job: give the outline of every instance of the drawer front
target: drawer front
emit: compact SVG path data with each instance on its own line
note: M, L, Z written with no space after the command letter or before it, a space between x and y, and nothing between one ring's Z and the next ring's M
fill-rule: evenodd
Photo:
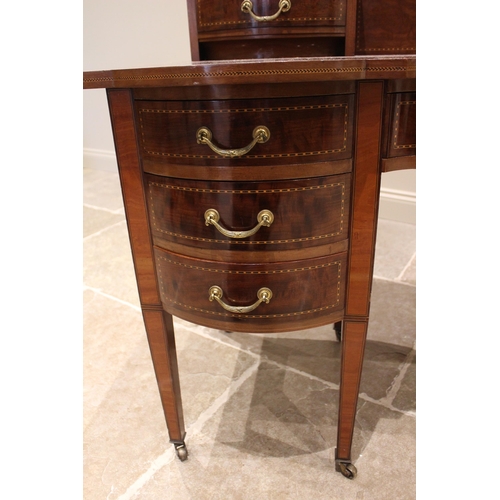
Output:
M149 175L145 176L147 196L153 237L156 245L165 246L166 242L217 250L258 251L296 249L333 243L347 238L349 216L350 174L292 181L258 182L220 182L180 180Z
M390 111L387 144L387 157L411 156L416 154L416 92L409 92L407 93L396 93L390 95Z
M277 0L252 0L251 10L254 16L244 7L246 12L242 10L243 0L197 0L198 34L220 31L256 28L291 28L345 26L346 0L290 0L288 11L286 5ZM265 16L274 16L279 12L275 19L269 20L255 19ZM280 13L280 2L283 7Z
M268 99L204 101L136 101L136 110L144 169L148 171L148 162L192 166L243 166L282 165L312 162L323 162L350 158L352 153L353 95L347 95L286 99Z
M416 4L415 0L371 0L357 0L356 31L356 40L355 55L415 54L416 50Z
M346 253L319 258L269 264L247 264L225 263L188 258L155 248L155 255L162 302L169 313L190 321L195 321L206 326L237 331L281 331L328 323L344 307ZM266 288L272 295L268 303L257 292ZM219 301L211 295L215 293L213 287L220 288Z

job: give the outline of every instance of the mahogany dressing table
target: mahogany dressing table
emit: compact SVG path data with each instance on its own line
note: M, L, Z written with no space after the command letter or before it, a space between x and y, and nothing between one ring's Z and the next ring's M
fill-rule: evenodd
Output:
M188 1L193 62L190 66L84 72L84 88L106 88L122 190L142 312L168 430L180 460L186 460L185 433L172 316L213 328L237 332L274 333L334 324L342 349L336 466L347 478L354 478L357 471L351 460L351 447L369 314L381 172L415 166L415 56L408 51L399 31L387 41L390 19L369 17L371 23L359 17L382 4L394 17L407 2L365 0L324 2L279 0L279 15L269 21L253 19L259 1L216 2ZM289 57L305 42L308 57ZM260 2L266 16L276 5L277 1ZM392 54L376 49L381 40L393 46ZM317 9L307 17L299 10L304 6ZM283 17L292 12L299 26Z

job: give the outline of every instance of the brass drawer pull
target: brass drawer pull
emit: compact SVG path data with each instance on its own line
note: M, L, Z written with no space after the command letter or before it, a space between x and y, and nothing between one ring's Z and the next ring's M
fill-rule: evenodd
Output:
M252 311L258 307L262 302L269 303L273 295L271 290L265 287L258 290L257 295L258 301L253 304L249 306L231 306L225 303L221 300L223 295L222 289L219 286L215 285L210 287L209 292L209 300L212 301L215 299L225 310L235 313L239 313L244 314Z
M262 125L256 127L252 132L253 139L251 143L245 147L237 149L222 149L211 142L212 138L212 132L206 127L201 127L196 131L197 144L206 144L215 152L223 157L228 158L241 157L247 153L258 143L264 143L268 141L270 137L270 132L268 128Z
M250 230L244 231L231 231L224 228L218 224L220 217L219 212L215 209L208 209L205 213L205 223L207 226L211 224L215 226L219 232L228 237L238 239L245 238L253 235L263 226L269 227L274 222L274 216L272 212L266 209L259 212L257 216L258 224Z
M253 5L251 0L244 0L241 5L241 10L246 13L249 13L255 20L263 22L271 21L277 18L282 12L288 12L291 8L291 0L280 0L279 5L279 10L274 15L268 16L258 16L253 13L252 8L253 10Z

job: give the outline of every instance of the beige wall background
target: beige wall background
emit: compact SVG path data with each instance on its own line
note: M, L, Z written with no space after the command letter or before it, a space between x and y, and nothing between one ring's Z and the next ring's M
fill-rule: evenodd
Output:
M83 71L182 65L191 64L186 0L88 0L83 1ZM84 90L83 99L83 158L84 168L116 171L117 167L106 99L105 90ZM383 174L381 191L380 218L415 224L416 220L416 174L414 169Z

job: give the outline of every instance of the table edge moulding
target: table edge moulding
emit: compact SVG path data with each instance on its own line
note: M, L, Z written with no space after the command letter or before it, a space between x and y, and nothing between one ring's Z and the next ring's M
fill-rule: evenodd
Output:
M342 301L326 315L297 320L295 330L325 324L342 324L342 348L336 466L346 477L352 478L357 474L350 455L369 314L381 174L383 170L415 167L414 150L406 149L399 168L398 158L387 156L392 116L388 109L393 103L391 93L415 91L416 59L414 55L359 56L294 58L195 62L185 66L83 72L84 89L105 88L107 94L126 217L143 318L170 438L181 461L187 456L172 312L177 310L165 296L165 290L182 285L172 272L174 265L200 269L211 261L212 267L221 265L226 273L252 266L285 268L307 262L320 266L325 258L344 263L338 288ZM225 101L249 99L313 97L346 94L354 106L349 121L352 151L347 158L326 161L310 158L310 181L301 171L299 160L273 165L269 159L245 159L223 158L224 166L205 164L184 164L152 156L151 160L145 150L138 115L139 103L146 100L160 102L159 106L171 106L170 102L202 102L220 99ZM161 210L150 199L148 182L159 186L158 178L192 186L224 182L231 186L262 182L288 185L292 182L319 182L330 175L338 175L340 180L350 177L344 212L346 237L342 240L308 247L290 246L274 252L281 258L273 263L274 255L235 243L218 250L160 234L161 227L152 223L152 210ZM209 326L219 326L218 320L207 319L193 307L183 318ZM279 320L261 321L260 333L282 331ZM258 308L273 307L279 299L274 292L272 298L265 291ZM229 319L233 331L255 331L243 321ZM259 230L250 238L265 238L264 230L277 231L276 221ZM210 297L210 308L229 298L217 296L215 288ZM207 219L208 230L213 230L215 245L223 238ZM212 153L206 145L207 157ZM254 260L264 255L262 262Z

